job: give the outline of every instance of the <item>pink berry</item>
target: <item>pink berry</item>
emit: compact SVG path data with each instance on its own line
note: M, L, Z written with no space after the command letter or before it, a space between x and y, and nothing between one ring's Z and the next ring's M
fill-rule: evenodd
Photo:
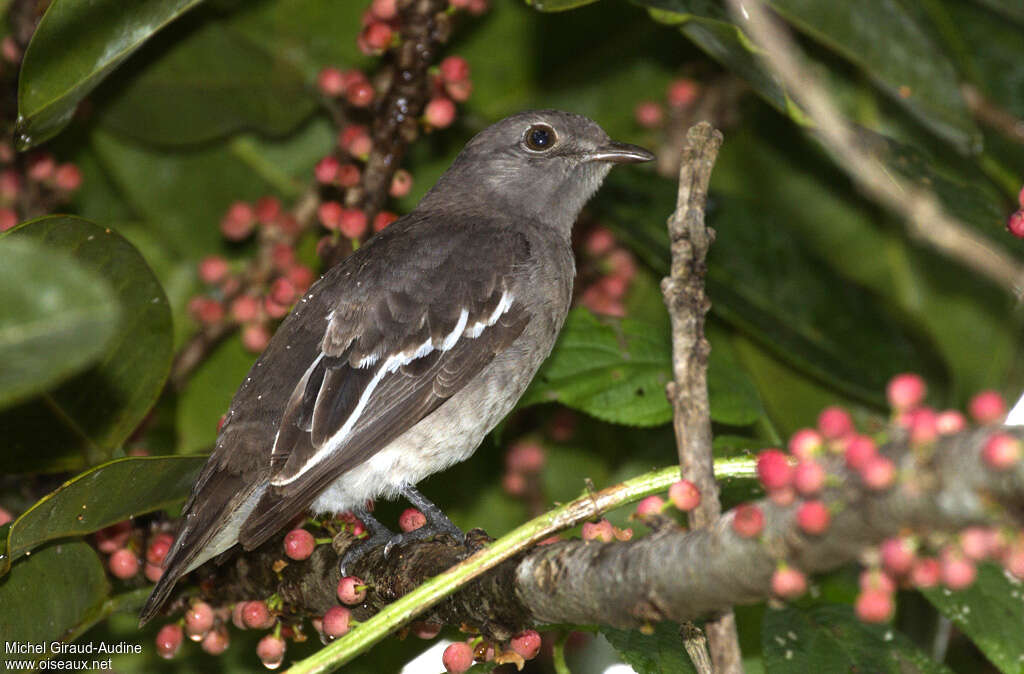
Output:
M111 574L120 579L127 579L135 576L139 570L139 561L135 553L125 547L114 552L107 563Z
M361 80L351 84L347 87L345 92L346 100L352 105L356 107L365 107L372 103L375 95L373 87L367 80Z
M124 546L131 534L131 522L128 520L124 520L99 530L94 535L97 545L98 550L106 554L111 554L120 548Z
M824 532L828 528L830 521L830 514L828 509L822 501L818 500L810 500L801 504L797 511L796 516L798 526L806 533L814 535L819 535Z
M163 574L163 568L159 565L148 562L144 566L144 575L149 582L156 583L159 581Z
M392 212L386 211L380 211L375 217L373 223L373 231L378 232L384 229L390 224L398 219L398 215Z
M342 215L345 209L339 202L333 201L325 201L318 206L318 218L323 227L329 230L336 230L340 227Z
M793 474L793 485L800 494L805 495L812 495L818 493L824 486L826 474L823 466L813 459L800 461L794 469Z
M14 228L19 222L19 216L15 211L9 208L0 208L0 233Z
M316 546L314 536L308 531L301 528L297 528L288 532L284 539L285 554L290 558L298 561L308 559L312 554Z
M390 186L389 193L392 197L400 198L407 195L411 189L413 183L411 174L406 169L399 169L394 175Z
M470 68L468 63L462 56L449 56L442 60L439 66L440 73L443 80L447 83L462 82L470 77Z
M663 499L656 495L652 495L645 498L640 501L637 506L636 513L639 517L644 518L653 515L659 514L664 510L665 506Z
M963 414L956 410L946 410L939 413L936 417L935 423L937 432L942 435L947 435L960 432L966 428L966 419Z
M460 102L464 102L468 100L471 95L473 87L472 82L468 79L460 81L445 83L444 90L453 101Z
M506 456L506 465L509 471L527 474L540 472L545 464L546 456L544 448L536 442L530 441L520 441L511 446Z
M905 411L915 408L920 405L924 398L927 390L924 380L919 375L912 373L904 373L895 376L888 383L886 391L889 403L896 411Z
M651 101L642 101L635 106L634 113L636 121L641 127L648 128L654 128L660 126L664 119L664 112L661 106L657 102Z
M1011 547L1002 558L1002 562L1005 569L1017 579L1024 580L1024 540L1020 540Z
M896 591L896 583L888 574L878 569L866 569L859 575L859 587L861 591L880 591L891 595Z
M149 543L146 550L146 558L147 562L158 565L163 563L164 559L173 545L174 539L169 533L159 533L150 539Z
M784 565L782 565L775 570L771 579L771 586L773 594L784 599L792 599L801 596L806 592L807 586L807 580L805 575L800 571L794 568Z
M268 295L277 303L283 305L289 305L294 301L297 294L296 290L290 280L284 277L279 277L273 281Z
M615 247L616 241L614 234L604 226L596 226L587 234L584 243L584 247L589 254L595 257L599 257L605 255Z
M338 228L344 237L351 239L358 239L365 235L367 231L367 218L364 211L357 209L344 209L341 211Z
M211 655L219 655L226 651L230 643L229 635L226 629L220 628L211 630L207 632L201 643L201 647L203 651Z
M442 663L446 670L452 674L461 674L465 672L472 666L474 657L472 648L466 642L457 642L449 645L444 651L442 657Z
M204 283L211 284L216 284L225 278L231 270L228 263L223 257L212 255L203 258L198 265L198 273L200 278Z
M995 470L1006 470L1015 466L1021 457L1021 443L1013 436L1002 432L992 434L985 443L982 452L982 458L986 465Z
M244 619L244 611L248 602L241 601L234 604L232 608L232 615L231 619L233 624L240 630L244 630L248 629Z
M167 659L173 658L177 653L183 640L183 634L182 629L178 624L173 623L163 626L159 631L155 640L157 653L161 657Z
M941 580L946 587L952 590L960 590L969 586L974 582L977 572L975 564L957 551L948 549L943 551L940 561L941 567Z
M970 400L968 408L971 416L980 424L987 424L1001 422L1004 418L1006 414L1006 405L1002 396L998 393L994 391L989 390L978 393Z
M229 240L237 241L246 238L252 231L256 223L255 212L251 205L245 202L238 201L231 205L221 221L221 233Z
M269 611L265 602L261 601L249 601L244 604L242 610L242 620L246 627L250 629L268 629L274 625L275 619Z
M347 163L339 166L336 178L336 181L339 186L345 188L352 187L360 183L361 175L360 169L355 164Z
M71 192L76 190L82 185L82 174L78 166L72 163L64 163L57 167L54 174L54 182L57 188L64 191Z
M325 184L330 184L336 180L340 166L338 159L329 155L322 158L314 167L314 174L318 182Z
M409 532L420 528L426 524L426 518L424 514L415 508L406 508L401 514L399 518L399 527L404 532Z
M286 271L294 265L296 260L296 256L295 249L287 243L280 242L274 244L271 248L271 259L275 268L282 271Z
M194 641L201 641L206 634L210 631L213 626L214 620L214 615L212 607L207 603L201 601L191 605L185 613L185 633Z
M314 276L312 270L305 266L296 264L287 270L286 276L296 289L299 294L303 293L313 284Z
M846 410L837 406L832 406L824 409L820 414L818 418L818 428L822 435L827 439L833 440L841 438L853 432L853 424L852 419Z
M367 26L362 33L363 43L369 48L368 53L377 53L387 48L390 44L393 36L393 32L390 26L386 23L377 21Z
M261 639L257 645L257 655L265 667L269 669L276 669L283 661L285 652L286 644L284 640L272 634L268 634Z
M992 553L996 545L996 536L994 530L979 526L972 526L963 530L959 536L959 548L968 559L978 561L988 558Z
M435 128L445 128L451 125L455 119L456 111L454 102L448 98L444 97L435 97L428 102L424 111L424 118L429 125Z
M244 326L241 336L242 343L245 349L253 353L260 353L268 346L270 339L270 335L265 326L261 324L252 324Z
M1024 238L1024 208L1011 214L1007 220L1006 227L1007 231L1017 238Z
M769 500L773 503L781 507L787 507L796 502L796 490L792 487L785 487L785 488L769 491L767 495Z
M216 323L223 319L224 315L224 307L220 302L208 297L197 296L192 298L189 302L188 307L190 312L197 321L207 325Z
M513 637L510 641L510 648L525 660L533 659L539 653L541 646L541 636L536 630L526 630Z
M512 496L521 496L526 492L527 486L526 478L521 473L511 472L506 472L502 478L502 487L506 493Z
M887 621L892 617L895 609L892 594L878 590L869 590L860 592L855 601L855 611L858 618L867 623L879 623Z
M328 610L324 615L322 621L322 631L324 635L330 639L335 639L345 635L350 629L350 624L351 614L348 608L340 606L335 606Z
M368 155L372 147L372 143L367 128L362 125L349 125L340 132L338 142L340 147L354 157L364 157Z
M275 197L269 196L264 196L257 200L254 210L256 219L259 223L265 226L270 226L276 224L282 213L282 206L280 200Z
M596 540L604 542L611 542L614 538L613 528L610 522L606 519L602 519L596 523L590 522L585 522L582 527L582 537L584 541Z
M397 17L398 11L396 0L373 0L370 7L370 11L373 16L383 21L388 21Z
M0 526L2 526L14 520L14 516L6 508L0 507Z
M937 438L939 434L937 426L937 415L934 410L928 407L920 407L906 412L906 421L909 432L911 443L915 445L922 445L934 442Z
M820 451L823 444L823 440L819 432L813 429L805 428L799 430L791 436L788 445L789 452L801 459L808 459L812 457Z
M366 590L364 582L360 578L353 576L344 576L339 582L337 589L337 594L340 601L345 604L350 605L360 604L366 598Z
M671 82L668 88L667 97L669 105L673 107L680 108L688 107L697 97L699 93L699 85L693 80L685 78L681 78Z
M240 323L246 323L255 320L259 315L260 307L259 300L251 295L243 295L233 300L231 307L231 312L233 319Z
M670 486L668 493L669 499L675 507L684 512L688 512L696 508L701 503L701 493L695 484L688 480L681 480Z
M883 567L890 573L897 575L903 575L910 570L916 559L916 550L912 541L907 538L888 538L880 544L880 553Z
M860 474L865 486L873 490L883 490L888 488L894 483L896 475L896 471L894 463L889 459L883 456L877 455L867 461L865 465L860 469Z
M27 173L28 179L38 182L42 182L50 180L53 176L56 168L56 164L53 156L48 153L42 152L30 156L28 160Z
M759 453L756 464L756 468L759 479L766 489L771 490L781 489L790 485L792 481L793 471L786 454L776 449L769 449Z
M939 583L941 576L941 567L938 559L929 557L927 558L919 558L913 564L910 571L910 581L913 586L922 589L934 587Z
M854 470L863 470L861 469L877 456L877 445L871 438L861 435L855 435L848 440L844 454L845 463L850 468Z
M317 79L317 85L321 93L329 97L338 97L344 90L344 78L342 73L337 67L325 67L319 73Z
M757 505L751 504L741 504L734 509L733 516L732 527L736 534L744 538L752 538L759 535L763 530L765 522L763 511Z
M0 42L0 54L2 54L3 59L11 63L17 63L20 61L22 54L20 48L12 36L8 35L3 38L2 42Z
M19 173L12 169L5 169L0 174L0 198L7 202L13 201L20 194L22 187L22 179Z

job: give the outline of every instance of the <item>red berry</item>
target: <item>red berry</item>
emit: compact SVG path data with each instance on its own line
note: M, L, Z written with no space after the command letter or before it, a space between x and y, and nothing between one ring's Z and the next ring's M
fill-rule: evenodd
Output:
M124 520L99 530L94 535L98 550L109 555L125 545L131 533L131 522L128 520Z
M936 429L940 435L945 435L957 433L966 428L966 420L963 414L956 410L945 410L938 414L935 421Z
M308 531L299 527L288 532L284 539L285 554L290 558L294 560L305 560L311 556L316 546L315 540L312 534Z
M877 445L871 438L861 435L856 435L848 440L844 454L846 465L853 470L860 470L877 456Z
M926 394L926 386L924 381L919 375L912 373L904 373L895 376L888 383L886 391L889 403L896 411L906 411L917 407L923 400Z
M345 604L354 605L361 603L366 598L366 590L364 582L359 578L354 576L346 576L341 578L337 587L337 594L340 601Z
M351 614L348 608L340 606L335 606L328 610L324 615L322 621L322 631L324 635L330 639L335 639L345 635L350 630L350 624Z
M1021 443L1013 436L1002 432L992 434L985 443L982 452L983 461L991 468L997 470L1006 470L1015 466L1021 457Z
M916 559L916 550L912 540L905 538L889 538L880 543L880 553L883 567L890 573L896 575L901 575L906 573L910 570Z
M257 200L255 207L255 216L258 222L265 226L274 225L282 214L282 207L280 202L277 198L270 196L264 196Z
M994 391L989 390L978 393L970 400L968 408L971 416L980 424L987 424L999 422L1003 420L1006 414L1006 405L1002 396L998 393Z
M393 222L398 219L397 214L387 211L380 211L375 217L373 223L373 228L374 232L379 232Z
M19 216L14 210L7 208L0 208L0 233L14 228L19 223Z
M751 504L741 504L734 509L733 514L732 529L740 536L746 538L751 538L757 536L763 531L765 520L763 512L757 505Z
M654 128L660 126L664 119L664 113L661 105L653 101L642 101L635 106L634 113L636 121L641 127L648 128Z
M449 56L442 60L439 67L441 78L447 83L461 82L468 79L470 75L470 68L468 63L462 56Z
M27 171L27 175L29 179L37 182L42 182L50 180L53 176L56 168L56 164L53 156L47 153L38 153L29 157Z
M249 351L253 353L261 353L267 346L270 340L270 335L265 326L261 324L249 324L244 327L242 331L241 338L243 346Z
M229 635L226 629L222 627L207 632L201 643L202 650L211 655L219 655L226 651L230 643Z
M355 164L347 163L338 168L336 179L337 184L342 188L353 187L359 183L361 176L360 170Z
M340 166L340 162L333 156L329 155L322 158L314 167L314 173L317 181L321 183L328 184L334 182L337 177Z
M369 54L378 53L384 50L390 45L393 35L392 28L386 23L378 21L370 24L366 27L361 35L362 39L361 43L368 48L363 50Z
M668 492L669 499L675 507L684 512L688 512L696 508L701 503L701 493L695 484L688 480L681 480L671 485Z
M818 418L818 429L826 439L832 440L841 438L853 432L853 424L852 419L846 410L837 406L832 406L824 409L820 414Z
M784 487L786 488L769 491L767 495L769 500L778 506L785 507L792 505L796 500L796 490L791 487Z
M272 318L281 318L288 314L288 305L281 304L277 302L270 296L264 297L263 309L266 314ZM269 341L269 334L264 331L266 337Z
M281 271L286 271L292 267L295 263L296 256L295 249L287 243L281 242L273 244L271 248L271 259L274 267Z
M610 522L606 519L602 519L596 523L590 522L585 522L582 527L582 537L584 541L597 540L604 542L611 542L614 538L613 528Z
M284 305L290 305L295 299L297 294L296 290L290 280L284 277L279 277L271 284L270 293L270 297L279 304Z
M182 629L178 624L173 623L163 626L159 631L155 640L157 653L161 657L167 659L173 658L177 653L183 640L183 634Z
M0 54L2 54L3 59L11 63L17 63L20 61L22 54L20 48L12 36L8 35L3 38L2 42L0 42Z
M325 67L319 73L317 79L317 85L320 91L325 95L329 97L338 97L344 90L344 77L341 71L335 67Z
M823 440L819 432L813 429L805 428L799 430L791 436L788 445L789 452L801 459L807 459L812 457L819 452L823 444Z
M934 410L928 407L922 407L912 410L906 413L906 423L909 430L910 438L911 443L917 445L929 444L935 441L939 435L937 425L937 415Z
M210 631L213 626L214 620L214 615L212 607L207 603L201 601L191 605L185 613L185 633L194 641L201 641L206 634Z
M238 201L231 205L221 221L221 230L226 239L236 241L244 239L251 233L256 222L254 209L249 203Z
M372 143L367 128L362 125L349 125L340 132L338 141L340 147L354 157L364 157L368 155L372 147Z
M294 286L299 294L303 293L309 288L313 281L314 274L309 268L303 265L293 265L287 272L287 277Z
M801 504L796 513L797 523L801 530L809 534L816 535L823 533L827 529L830 522L830 514L828 509L822 501L818 500L811 500Z
M896 584L892 577L880 570L876 569L866 569L859 575L859 587L862 592L873 591L877 591L884 592L891 595L896 591Z
M7 509L0 506L0 526L2 526L14 520L14 516Z
M335 201L325 201L318 206L318 216L319 220L324 227L329 230L337 230L340 226L342 214L345 210L341 204Z
M344 236L350 239L358 239L365 235L367 231L367 219L366 215L362 210L356 209L343 209L340 215L338 229Z
M224 318L224 308L222 304L211 298L207 297L198 296L192 298L189 302L188 307L191 314L198 322L205 324L213 324L218 322Z
M345 90L346 99L350 104L356 107L365 107L372 103L375 93L373 87L368 81L360 80L349 85Z
M406 508L401 514L399 518L399 527L404 532L409 532L420 528L426 524L426 517L418 510L414 508Z
M65 163L58 166L55 171L54 178L54 183L58 189L69 192L77 190L81 186L82 180L82 175L80 170L74 163Z
M371 14L382 21L388 21L397 17L398 13L397 4L396 0L373 0L370 7Z
M661 513L665 507L664 501L658 495L654 495L644 498L639 502L635 513L642 518Z
M244 610L248 602L243 601L235 603L232 609L232 622L238 629L243 630L248 629L244 619Z
M450 99L445 97L435 97L428 102L424 111L424 118L429 125L435 128L445 128L451 125L455 119L456 109L454 102Z
M541 637L537 631L533 630L526 630L513 637L510 641L510 648L525 660L533 659L539 653L541 646Z
M799 462L793 472L793 485L800 494L805 495L812 495L818 493L824 486L826 474L823 466L813 459Z
M200 278L204 283L211 284L216 284L225 278L231 270L228 263L223 257L212 255L203 258L198 265L198 273Z
M958 590L966 588L974 582L977 572L975 564L964 556L958 551L946 548L940 558L942 583L951 590Z
M464 102L468 100L471 95L473 87L472 83L469 79L457 82L449 82L444 85L444 90L453 101L460 102Z
M231 307L231 312L233 319L240 323L246 323L255 320L259 315L260 307L259 300L251 295L242 295L233 301Z
M125 547L114 552L107 563L111 574L120 579L127 579L135 576L139 570L139 561L135 553Z
M959 536L959 548L969 560L979 561L989 558L996 546L996 531L980 526L972 526L963 530Z
M766 489L771 490L781 489L790 485L792 481L793 471L786 454L776 449L771 449L760 452L757 459L756 468L759 479Z
M595 226L587 235L584 241L584 247L589 254L595 257L599 257L608 253L615 247L616 241L614 234L608 229L602 226Z
M158 565L163 563L164 559L173 545L174 539L169 533L159 533L151 538L147 547L146 554L146 558L147 562Z
M242 608L242 620L245 626L250 629L268 629L274 625L275 619L269 611L265 602L261 601L249 601L244 604Z
M461 674L465 672L472 666L474 657L472 648L466 642L457 642L449 645L444 651L442 657L442 663L446 670L452 674Z
M406 169L399 169L394 175L390 186L389 193L392 197L400 198L407 195L411 189L413 183L411 174Z
M892 594L878 590L869 590L860 592L855 601L855 613L862 621L870 623L879 623L887 621L892 617L895 609Z
M155 583L159 581L163 574L163 570L161 566L146 561L144 568L144 575L149 582Z
M506 465L509 471L528 474L540 472L545 464L546 456L544 448L536 442L522 441L511 446L506 456Z
M526 492L527 486L525 477L521 473L507 472L502 476L502 487L506 493L512 496L520 496Z
M801 571L785 565L782 565L774 571L771 582L772 593L779 597L787 599L792 599L801 596L806 592L807 586L807 580L805 575Z
M265 667L269 669L276 669L283 662L286 646L285 640L272 634L268 634L261 639L257 645L257 655Z
M1006 227L1007 231L1017 238L1024 238L1024 208L1011 214L1007 220Z
M674 107L681 108L688 107L697 97L699 93L699 86L695 81L685 78L681 78L670 83L667 93L667 97L669 105Z
M867 461L864 466L860 469L860 474L865 486L873 490L883 490L889 488L895 480L896 474L895 464L889 459L883 456L877 455Z
M934 587L937 585L941 577L941 567L938 559L930 558L919 558L913 564L910 571L910 581L913 586L922 589Z

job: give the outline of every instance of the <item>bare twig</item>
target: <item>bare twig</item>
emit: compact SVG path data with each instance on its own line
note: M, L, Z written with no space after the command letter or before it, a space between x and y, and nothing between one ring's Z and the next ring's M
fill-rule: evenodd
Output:
M728 0L736 21L759 45L759 55L784 84L788 93L802 106L812 121L823 144L832 152L838 163L870 197L902 216L911 235L1020 297L1024 288L1024 268L1011 257L946 212L933 192L918 187L888 171L880 160L857 142L855 131L844 119L812 71L805 67L798 56L798 49L776 18L767 11L760 0Z
M722 134L705 121L689 129L680 167L677 206L668 223L671 245L671 271L661 284L672 325L674 381L667 386L667 395L673 407L673 421L682 477L696 484L702 495L701 504L688 516L692 527L707 527L718 519L721 509L713 466L711 420L707 386L707 366L710 347L704 332L705 316L711 304L705 292L706 256L715 235L705 224L704 215L711 172L722 141ZM728 610L705 624L715 672L741 672L741 655L733 612Z
M974 116L983 123L993 128L1012 140L1024 144L1024 121L1016 117L1004 108L998 106L986 97L974 85L961 85L961 91L968 106Z

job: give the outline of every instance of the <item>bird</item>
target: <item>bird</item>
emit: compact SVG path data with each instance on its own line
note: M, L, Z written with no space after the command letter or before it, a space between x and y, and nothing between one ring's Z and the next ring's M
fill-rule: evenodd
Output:
M582 115L556 110L533 110L506 117L475 135L413 210L378 233L318 279L296 303L237 389L210 455L184 507L176 539L163 562L163 572L140 614L140 625L156 615L180 577L233 548L255 549L308 509L320 514L351 512L366 523L371 539L393 543L434 531L462 534L414 485L425 478L469 457L493 428L511 411L552 349L571 305L575 267L570 234L580 212L616 163L648 162L655 156L639 146L612 140L597 123ZM366 511L367 500L402 496L422 511L429 522L422 533L391 534Z

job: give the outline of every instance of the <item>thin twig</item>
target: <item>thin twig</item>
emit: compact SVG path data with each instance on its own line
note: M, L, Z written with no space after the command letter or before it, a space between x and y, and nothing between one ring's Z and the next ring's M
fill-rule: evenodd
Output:
M993 128L1014 141L1024 144L1024 120L1019 119L1007 110L997 105L985 96L974 86L965 84L961 86L961 91L968 106L973 115L981 122Z
M817 134L839 164L869 196L904 218L909 234L1020 297L1024 288L1024 268L1014 259L945 211L933 192L918 187L888 171L880 159L857 142L855 131L842 116L813 72L804 66L796 46L775 17L765 10L761 0L729 0L731 11L738 25L748 33L759 46L758 54L783 83L789 95L800 104L814 124Z
M672 326L674 381L667 386L667 395L673 407L673 421L682 477L693 482L701 492L701 503L689 516L690 526L697 528L710 526L720 517L721 509L714 473L710 411L707 387L707 367L710 347L704 332L705 318L711 304L705 292L706 256L716 233L705 225L704 216L711 173L722 141L722 134L705 121L689 129L680 167L677 207L668 224L671 246L671 271L661 284ZM741 655L733 612L727 611L705 624L715 671L725 673L742 672ZM688 646L693 647L697 642L688 641Z

